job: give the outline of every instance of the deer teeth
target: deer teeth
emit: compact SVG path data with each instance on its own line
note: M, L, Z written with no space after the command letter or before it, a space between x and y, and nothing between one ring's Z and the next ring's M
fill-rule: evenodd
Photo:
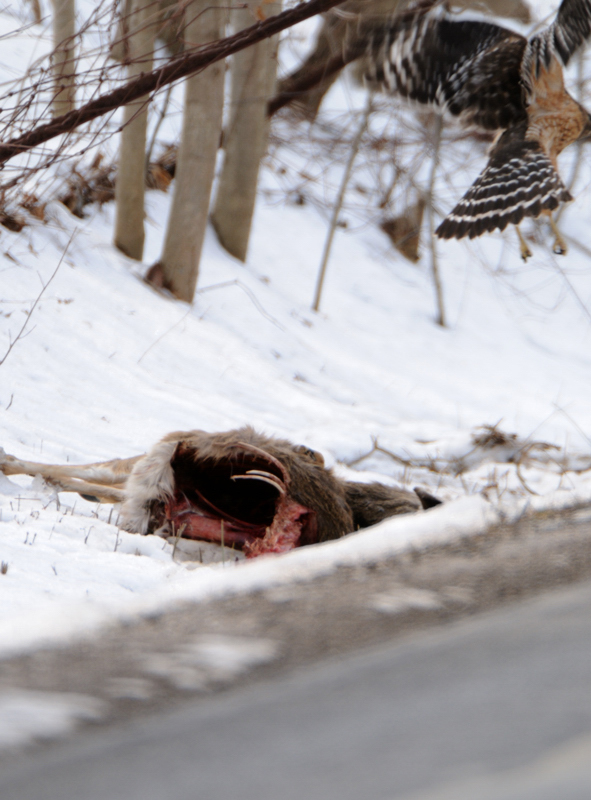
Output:
M282 495L286 495L286 489L282 481L278 477L271 473L260 470L249 470L243 475L236 475L232 476L231 480L244 479L258 480L264 482L265 482L277 489Z

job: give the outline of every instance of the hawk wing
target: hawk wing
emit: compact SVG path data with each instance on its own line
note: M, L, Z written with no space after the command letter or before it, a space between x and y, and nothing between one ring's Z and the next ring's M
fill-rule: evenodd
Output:
M495 229L504 230L509 223L518 224L527 216L538 217L542 212L555 209L560 203L573 200L552 164L537 142L524 139L525 125L506 131L493 150L487 166L463 198L435 231L438 236L445 239L469 237L474 238Z
M560 6L554 21L548 28L532 37L528 45L536 64L543 62L547 68L552 57L557 56L565 67L574 53L591 35L591 0L563 0Z
M494 130L511 126L526 118L520 82L520 65L528 41L520 35L496 25L480 21L458 20L440 13L440 8L407 12L392 18L388 24L371 27L365 33L367 78L385 84L388 90L421 103L434 104L460 118L463 122Z
M562 0L555 22L550 27L554 42L554 47L562 62L566 66L572 55L591 35L591 0Z

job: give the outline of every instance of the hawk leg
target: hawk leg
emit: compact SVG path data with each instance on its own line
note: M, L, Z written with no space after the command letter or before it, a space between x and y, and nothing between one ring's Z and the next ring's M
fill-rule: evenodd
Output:
M524 262L526 262L528 258L532 256L532 253L518 225L516 225L515 228L519 239L520 249L520 255Z
M568 250L567 244L557 226L556 222L550 213L548 213L549 223L555 238L553 246L553 252L557 255L566 255Z

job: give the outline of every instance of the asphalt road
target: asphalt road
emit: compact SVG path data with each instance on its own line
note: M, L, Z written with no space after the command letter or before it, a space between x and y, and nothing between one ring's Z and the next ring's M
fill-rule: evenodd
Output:
M0 783L1 800L227 800L234 797L244 800L387 800L590 800L591 789L591 580L436 628L419 632L361 655L345 654L292 673L200 700L191 699L181 709L92 733L4 768Z

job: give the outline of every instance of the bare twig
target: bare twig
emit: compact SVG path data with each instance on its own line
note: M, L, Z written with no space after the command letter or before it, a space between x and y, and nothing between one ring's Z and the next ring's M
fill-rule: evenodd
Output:
M71 235L66 246L54 271L48 281L43 285L41 290L30 309L27 313L25 321L14 340L10 342L8 349L0 361L0 366L2 366L16 344L22 337L34 311L46 290L57 274L73 239L79 229L76 228Z
M379 445L377 437L372 437L372 448L366 453L350 461L345 462L346 466L351 467L360 463L375 453L378 452L386 455L397 462L408 468L420 468L425 465L401 457L384 448Z
M591 319L591 312L583 300L580 296L570 280L567 275L564 269L560 266L558 264L554 264L554 267L559 273L581 309L588 318Z
M347 163L342 178L341 183L333 209L320 267L312 310L318 312L319 308L326 271L336 227L354 162L358 152L361 141L367 127L372 107L372 98L370 93L358 130L352 143Z
M204 293L215 289L224 288L235 285L243 291L249 298L262 316L266 318L270 322L277 327L284 333L286 329L280 323L265 310L256 297L256 295L244 284L238 279L228 281L207 286L197 290L196 294Z
M433 154L426 201L428 211L431 260L431 267L437 305L437 316L436 321L439 326L446 327L446 322L442 288L440 276L437 252L437 243L435 234L434 203L434 188L439 160L443 118L441 114L436 114L433 129Z
M246 293L259 313L283 332L286 330L280 323L265 310L251 290L238 279L228 281L204 287L196 291L196 294L204 293L213 290L232 286L236 286ZM137 361L138 365L151 349L182 323L191 313L195 304L191 304L186 312L170 327L157 338L144 352Z
M305 75L298 80L294 80L279 93L269 101L267 108L267 113L269 117L273 116L276 112L310 89L314 87L343 68L347 62L343 54L338 54L326 62L319 65L315 70L311 70Z
M136 363L139 364L148 353L154 347L164 338L183 322L190 314L193 309L193 305L191 305L183 316L178 320L164 332L153 341L151 345L147 348L137 361Z
M0 145L0 165L13 157L97 118L172 83L202 70L206 67L309 18L340 4L344 0L310 0L240 31L234 35L172 58L165 66L140 75L112 92L101 95L80 108L58 117Z
M174 541L173 550L171 556L172 560L174 561L177 548L178 545L183 533L187 526L187 523L184 523L179 526L178 531L174 531L174 524L173 522Z
M588 435L573 417L562 407L555 403L554 402L554 406L556 410L567 418L576 429L583 438L591 445L591 439Z

